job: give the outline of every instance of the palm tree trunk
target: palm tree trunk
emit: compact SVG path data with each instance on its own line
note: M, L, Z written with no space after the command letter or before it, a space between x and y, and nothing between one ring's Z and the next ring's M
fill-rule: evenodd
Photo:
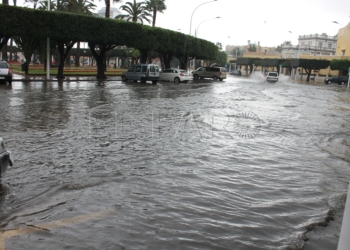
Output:
M105 17L108 18L110 17L110 0L105 0L106 6L106 8Z
M155 8L153 8L153 21L152 25L154 28L156 21L157 9Z

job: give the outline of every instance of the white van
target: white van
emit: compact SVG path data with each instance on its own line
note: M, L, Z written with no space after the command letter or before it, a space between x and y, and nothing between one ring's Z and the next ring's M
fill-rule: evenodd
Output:
M153 84L156 84L159 80L159 69L158 65L154 64L135 64L130 68L126 71L122 73L121 77L124 82L128 81L129 80L133 80L134 82L141 81L143 84L147 81L152 81Z

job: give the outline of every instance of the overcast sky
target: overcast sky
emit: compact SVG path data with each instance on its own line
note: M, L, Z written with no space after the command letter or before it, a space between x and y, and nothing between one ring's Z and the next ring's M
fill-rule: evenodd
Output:
M327 33L327 35L336 35L339 29L350 22L350 0L293 0L288 2L280 0L243 0L239 1L233 0L165 0L167 10L163 13L158 13L157 17L156 26L189 34L191 25L192 35L194 35L195 29L198 28L197 37L210 41L214 43L221 42L225 48L226 45L246 45L248 40L254 43L260 42L261 46L275 46L279 45L285 41L291 41L293 45L297 45L298 35L305 35ZM94 2L98 7L96 11L104 6L104 1L95 0ZM28 3L23 5L24 0L17 0L19 6L33 6ZM119 8L122 4L113 3L112 7ZM133 0L123 0L123 3L129 2L133 2ZM190 20L193 12L192 27ZM343 25L331 23L335 21ZM14 3L9 0L11 5Z

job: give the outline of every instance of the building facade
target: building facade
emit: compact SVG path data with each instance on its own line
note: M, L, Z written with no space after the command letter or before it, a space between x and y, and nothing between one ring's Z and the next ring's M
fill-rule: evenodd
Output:
M282 45L282 58L299 58L302 54L318 56L321 55L336 55L337 39L337 35L333 36L329 36L325 33L320 34L316 34L306 35L299 36L298 41L298 45L295 46L287 42Z
M336 50L336 55L339 56L350 56L350 23L349 21L348 25L338 30L338 40Z

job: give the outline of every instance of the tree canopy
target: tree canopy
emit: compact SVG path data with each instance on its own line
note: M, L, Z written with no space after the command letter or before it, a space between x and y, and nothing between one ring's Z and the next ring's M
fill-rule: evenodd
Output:
M292 67L295 68L300 67L304 69L306 71L307 75L307 80L305 81L309 81L312 70L316 70L325 69L329 67L330 63L331 62L327 60L309 59L292 59L291 64Z
M330 62L330 66L332 70L337 70L342 71L343 75L347 75L348 74L348 70L350 67L350 60L344 59L335 59Z
M136 23L112 19L53 11L45 11L5 5L0 5L0 15L2 18L0 25L0 38L2 44L7 38L15 36L24 37L43 38L48 37L53 40L58 41L74 41L87 42L91 45L90 49L94 49L100 46L107 46L110 48L117 46L125 46L137 49L142 53L152 50L163 54L172 54L177 57L183 59L183 63L186 63L188 56L203 59L209 59L214 60L218 52L218 48L214 43L178 32L156 27L151 27Z
M131 21L135 23L139 21L143 24L144 19L145 20L149 23L152 21L149 19L151 15L148 11L147 6L145 2L136 2L136 0L134 0L133 3L129 2L125 2L127 3L119 8L126 12L128 13L126 14L121 14L115 17L117 19L122 19L127 21Z

